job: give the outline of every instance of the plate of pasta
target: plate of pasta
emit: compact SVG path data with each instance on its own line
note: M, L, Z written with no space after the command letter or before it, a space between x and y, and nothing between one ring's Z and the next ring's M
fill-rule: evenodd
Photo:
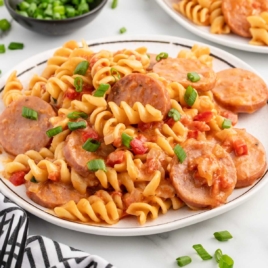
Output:
M1 191L27 211L47 221L65 228L98 235L125 236L146 235L170 231L217 216L243 203L259 191L268 180L266 155L268 142L266 118L268 93L266 83L251 67L231 54L205 44L170 36L130 36L78 42L71 39L60 47L35 55L15 67L0 80L1 99L0 103Z
M182 26L191 32L203 38L216 43L236 49L260 53L268 53L268 6L267 1L259 0L255 1L231 0L157 0L157 2L163 10L164 10L177 22ZM240 7L244 5L244 9Z

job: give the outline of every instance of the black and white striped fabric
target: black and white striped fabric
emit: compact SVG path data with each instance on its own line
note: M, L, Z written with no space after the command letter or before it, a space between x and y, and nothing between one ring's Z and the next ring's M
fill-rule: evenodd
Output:
M89 254L52 240L43 236L34 235L32 236L28 236L24 253L24 256L21 268L117 268L99 256ZM18 224L20 216L22 216L22 222L21 220L19 235L17 241L14 241L11 234L7 247L11 247L13 243L16 243L16 248L14 256L14 259L18 258L17 257L16 253L18 253L21 246L21 241L24 233L28 231L26 227L27 215L21 208L11 201L0 192L0 223L4 215L6 212L6 219L5 224L7 225L1 234L0 243L0 250L2 247L6 231L11 218L14 214L14 228L12 228L11 233L13 233ZM15 267L15 261L12 263ZM4 260L8 259L7 255Z

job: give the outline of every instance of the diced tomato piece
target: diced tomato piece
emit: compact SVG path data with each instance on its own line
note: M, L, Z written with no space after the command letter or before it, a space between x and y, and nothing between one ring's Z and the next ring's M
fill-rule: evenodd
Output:
M234 151L237 157L238 156L247 155L248 153L248 149L247 145L243 140L239 139L238 139L234 141L233 144Z
M136 138L143 142L143 143L147 141L147 138L143 135L142 134L138 134L138 136Z
M14 172L9 179L12 184L16 186L18 186L24 184L25 182L24 175L25 177L26 173L25 171L16 171L18 172Z
M86 130L82 131L82 138L83 142L85 142L90 138L97 140L99 139L99 136L97 132L91 128L87 128Z
M144 144L141 140L140 140L136 138L134 139L130 142L130 144L131 148L134 154L143 154L147 152L148 150L147 146L146 148Z
M145 123L141 122L138 124L138 128L142 131L145 131L152 128L153 124L151 123Z
M59 172L52 172L54 173L50 173L48 176L48 179L52 181L58 181L60 179L60 175Z
M165 123L171 127L173 127L173 126L175 123L174 119L170 117L170 119L169 117L166 121L165 119Z
M189 130L188 133L187 138L192 138L197 139L198 135L198 130Z
M108 156L107 161L106 159L106 164L109 166L114 167L115 164L120 164L124 161L124 157L125 153L124 151L117 151L110 153Z
M196 115L193 119L195 120L193 121L198 121L209 122L213 117L213 113L210 111L206 111L201 113L200 113Z
M76 90L72 88L68 88L65 93L65 97L71 100L74 100L78 98L80 94L81 93L74 91Z

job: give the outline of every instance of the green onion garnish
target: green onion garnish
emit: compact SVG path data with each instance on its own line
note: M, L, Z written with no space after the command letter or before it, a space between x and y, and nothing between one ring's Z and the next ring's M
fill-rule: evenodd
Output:
M168 112L168 117L172 117L175 122L180 120L181 119L181 115L180 115L179 111L173 108Z
M123 145L127 147L128 148L130 148L130 143L133 139L134 138L125 133L121 133L123 134L121 136Z
M227 255L224 254L224 256L223 254L219 262L219 268L233 268L234 262L232 258Z
M68 128L73 131L79 129L86 128L87 125L85 121L80 121L76 122L68 122Z
M38 183L38 182L34 176L33 176L30 181L34 183Z
M197 97L197 93L195 89L193 87L189 86L187 86L186 91L184 97L184 99L188 106L193 106L193 105L195 102Z
M95 171L102 170L106 172L107 171L105 163L103 159L94 159L90 161L87 164L88 169L91 171Z
M214 237L219 241L226 241L232 238L233 238L231 234L227 231L223 231L219 232L215 232L214 234Z
M76 67L74 71L74 74L85 75L89 66L89 62L87 61L83 61L79 63Z
M96 91L94 92L93 96L98 97L103 97L108 89L109 89L110 85L108 84L100 84Z
M190 263L191 263L192 259L188 256L181 256L183 257L178 257L176 260L179 267L183 267Z
M187 79L192 82L198 82L200 79L200 77L198 73L194 72L189 72L187 75Z
M0 30L5 31L9 30L11 27L11 26L10 22L6 19L2 19L1 21L0 19Z
M174 152L178 159L180 163L184 163L182 162L184 161L186 157L186 153L182 147L178 144L174 147L173 151L174 149Z
M86 119L88 118L88 114L87 114L83 112L77 111L73 111L75 112L72 112L68 114L67 113L67 118L74 120L80 118Z
M124 27L121 27L123 28L119 28L121 29L119 30L122 35L124 33L128 30Z
M232 124L231 120L229 119L227 119L225 118L222 124L222 129L226 129L231 128Z
M164 59L168 58L168 53L164 52L159 53L156 57L156 61L161 61L159 60Z
M62 126L59 126L54 128L47 130L49 131L46 131L47 136L50 138L62 132L63 130Z
M110 71L111 75L114 77L115 81L120 80L121 76L117 69L113 68L111 68Z
M94 139L90 138L83 144L82 148L87 151L91 152L95 152L100 146L102 144L98 141Z
M5 45L4 44L0 44L0 54L2 54L6 52Z
M8 49L13 50L23 49L24 48L24 44L22 43L11 42L8 47Z
M222 252L221 249L217 249L214 254L215 259L218 263L219 262L222 256Z
M116 8L118 4L118 0L113 0L111 7L113 9L115 9Z
M75 91L78 92L82 92L83 88L83 79L80 77L75 77L74 81Z
M195 244L197 245L193 245L193 247L201 258L204 260L207 260L212 259L212 256L205 250L201 244Z
M28 119L35 120L39 119L38 118L38 113L34 110L24 106L22 109L22 116Z

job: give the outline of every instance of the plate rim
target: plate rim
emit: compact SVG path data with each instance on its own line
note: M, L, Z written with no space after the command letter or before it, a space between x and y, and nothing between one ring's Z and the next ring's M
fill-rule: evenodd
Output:
M117 228L106 226L99 226L82 224L61 219L44 211L25 200L12 190L6 183L6 180L0 176L0 188L3 194L5 195L27 211L40 218L48 222L61 227L81 232L98 235L111 236L134 236L158 234L178 229L215 217L228 211L236 207L252 197L257 192L268 182L267 171L254 185L253 185L246 188L245 192L227 203L217 208L210 210L202 210L197 214L181 219L176 220L168 223L163 223L153 226L121 227ZM167 35L134 35L130 36L119 36L102 38L86 41L87 45L117 42L135 42L135 41L156 43L157 42L163 42L176 44L180 43L191 46L194 44L209 46L212 52L217 54L218 51L222 57L227 56L236 62L241 64L262 77L257 71L245 62L230 53L216 47L201 42L197 42L193 40ZM41 57L56 50L58 48L54 48L39 53L23 61L15 66L0 79L0 86L5 81L12 71L17 70L19 66L25 66L27 72L27 63L33 60L35 62L38 57Z
M218 39L216 34L213 34L202 31L199 30L199 27L207 27L205 26L200 26L192 24L190 21L188 22L182 19L180 14L171 8L166 2L170 0L156 0L160 7L178 23L183 27L191 32L196 35L202 38L217 44L229 47L237 50L241 50L249 52L265 54L268 54L268 46L256 46L248 44L239 44L241 43L235 41L231 41L232 43L229 41L223 38L224 39Z

